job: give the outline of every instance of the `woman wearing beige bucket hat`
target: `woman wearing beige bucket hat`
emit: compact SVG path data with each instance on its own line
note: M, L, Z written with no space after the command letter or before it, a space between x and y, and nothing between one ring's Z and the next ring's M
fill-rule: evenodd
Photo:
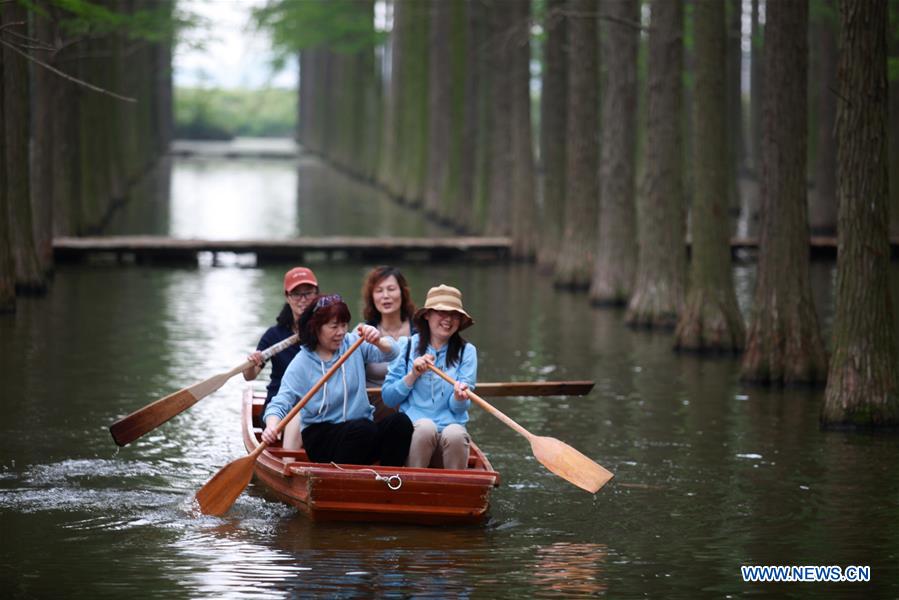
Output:
M456 288L443 284L430 288L424 306L416 312L414 319L418 332L400 344L400 356L391 363L382 391L382 397L385 404L406 414L415 426L406 465L410 467L441 467L449 469L466 469L468 462L470 439L465 426L468 421L468 411L470 404L466 390L474 389L477 375L477 351L474 345L462 338L459 332L471 326L475 322L463 308L461 292ZM448 384L427 368L430 363L447 372L457 381L455 386Z

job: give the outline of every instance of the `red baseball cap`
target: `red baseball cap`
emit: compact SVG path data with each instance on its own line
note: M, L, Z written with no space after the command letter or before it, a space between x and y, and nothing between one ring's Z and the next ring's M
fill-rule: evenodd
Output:
M318 283L315 275L310 269L303 267L295 267L287 272L284 277L284 288L285 292L289 292L299 285L308 284L318 287Z

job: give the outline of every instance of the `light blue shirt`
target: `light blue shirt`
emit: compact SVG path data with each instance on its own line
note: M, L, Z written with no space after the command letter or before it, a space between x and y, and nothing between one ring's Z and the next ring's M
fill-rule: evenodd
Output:
M391 337L382 337L392 345L392 352L386 353L366 341L311 398L300 412L303 429L313 423L338 423L361 418L371 420L374 409L368 401L365 382L365 363L390 361L398 355L396 342ZM291 362L283 375L279 391L272 399L263 416L263 421L273 415L282 420L298 401L308 392L359 337L357 333L347 333L339 349L329 360L325 361L315 352L304 347Z
M412 368L412 362L418 355L416 351L420 337L416 334L400 342L399 355L390 365L382 390L382 398L385 404L406 414L413 423L422 418L428 418L437 425L438 431L442 431L448 425L456 423L464 426L468 421L468 411L471 401L467 399L460 401L455 400L452 386L430 370L420 375L411 388L405 383L404 378ZM477 349L472 343L466 343L461 354L461 359L454 365L447 367L446 362L447 345L437 351L429 345L425 353L433 355L435 359L435 366L457 381L466 383L471 389L475 388L477 373ZM406 347L410 343L411 347L407 366L406 362Z

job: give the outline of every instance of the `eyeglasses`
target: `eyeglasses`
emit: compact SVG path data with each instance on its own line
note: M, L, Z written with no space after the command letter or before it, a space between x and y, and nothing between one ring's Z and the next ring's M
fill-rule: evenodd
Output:
M316 295L316 291L301 291L293 290L287 294L291 299L298 300L304 300L312 297Z
M320 309L338 303L342 303L343 301L342 297L338 294L334 294L330 295L322 296L316 301L313 311L314 312Z
M457 312L453 311L448 311L432 309L433 314L435 314L438 318L443 319L449 319L455 321L461 321L462 315Z

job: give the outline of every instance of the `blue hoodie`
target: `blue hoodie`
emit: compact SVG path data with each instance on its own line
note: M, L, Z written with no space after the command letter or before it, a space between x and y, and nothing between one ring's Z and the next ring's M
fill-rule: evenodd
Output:
M394 348L387 354L366 341L359 348L309 401L300 412L303 428L313 423L338 423L361 418L372 420L373 408L368 400L365 383L365 363L390 361L398 355L396 342L392 338L384 337ZM263 421L273 415L282 420L294 405L308 392L359 337L357 333L347 333L338 351L326 362L315 352L303 347L288 367L282 378L280 389L270 402L263 416Z
M461 402L454 399L453 386L431 371L423 373L411 388L405 383L404 378L412 368L412 360L418 356L416 349L420 335L416 334L400 342L399 355L390 365L382 390L382 398L385 404L406 414L413 423L418 419L427 418L433 421L440 432L447 426L454 423L464 426L468 421L468 411L471 401L467 399ZM429 345L425 353L435 356L435 366L442 370L453 379L467 383L470 389L474 390L477 374L477 350L473 344L466 343L462 352L461 359L454 365L448 368L446 364L447 344L439 352ZM408 344L412 345L407 366L405 358Z

